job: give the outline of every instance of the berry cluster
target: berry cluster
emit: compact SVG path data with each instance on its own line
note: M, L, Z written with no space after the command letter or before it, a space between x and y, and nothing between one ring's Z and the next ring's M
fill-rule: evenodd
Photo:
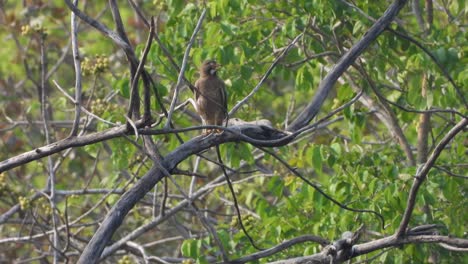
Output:
M85 57L82 63L82 70L84 75L96 75L105 72L109 67L109 59L103 55L97 55L93 58L91 58Z

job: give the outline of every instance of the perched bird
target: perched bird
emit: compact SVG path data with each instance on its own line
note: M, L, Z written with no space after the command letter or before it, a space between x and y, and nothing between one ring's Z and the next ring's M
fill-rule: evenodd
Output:
M227 117L227 99L224 81L217 77L217 71L220 66L213 60L207 60L201 65L200 72L200 77L195 84L195 102L198 114L202 117L203 125L215 125L222 126L224 121ZM207 134L213 132L212 129L208 129L204 132ZM223 130L215 130L216 133L221 133Z

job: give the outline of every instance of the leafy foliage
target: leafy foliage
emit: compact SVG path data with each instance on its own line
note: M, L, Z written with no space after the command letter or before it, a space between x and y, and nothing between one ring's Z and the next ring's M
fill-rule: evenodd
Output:
M237 171L231 175L245 228L258 246L269 248L295 237L311 234L333 241L346 231L367 230L360 241L368 241L393 234L398 228L407 205L408 194L419 167L405 151L402 137L406 140L413 156L428 156L444 135L466 114L466 100L468 81L466 34L463 29L466 19L466 9L463 1L443 1L443 8L434 9L432 22L426 17L426 28L420 28L410 6L404 9L392 29L409 36L427 49L436 61L414 43L389 31L381 35L342 77L321 109L317 121L348 102L362 90L364 94L358 102L348 106L328 120L328 124L304 133L291 143L273 151L283 160L327 194L348 207L376 211L385 219L385 230L374 214L352 212L339 207L295 175L272 156L245 142L226 143L220 146L223 161L228 168ZM387 7L387 1L357 1L354 8L346 1L226 1L208 1L205 6L188 1L136 1L146 16L157 15L157 35L179 66L203 7L209 10L191 51L185 75L193 84L198 76L197 68L205 59L214 58L224 66L219 75L227 82L229 109L249 93L282 50L300 33L305 35L276 67L261 88L234 117L249 120L268 119L277 129L284 129L311 99L324 76L347 50L362 37L374 22L369 17L379 18ZM74 106L54 84L52 79L69 94L73 95L75 76L70 48L69 9L60 1L7 1L0 5L0 37L2 41L0 68L0 102L3 106L0 124L1 161L46 144L40 97L41 68L40 43L44 41L50 76L46 83L53 140L67 138L70 129ZM52 157L55 168L57 190L63 191L56 203L60 224L71 223L69 232L78 234L81 240L73 240L70 261L74 262L75 256L94 233L110 206L150 168L151 161L142 150L142 139L126 136L62 152ZM125 122L131 84L127 60L112 41L81 21L78 38L83 70L83 106L100 119L82 113L82 134L101 131ZM5 242L8 237L23 237L51 230L53 215L46 195L40 192L46 188L50 171L45 158L0 174L0 213L4 214L13 206L19 203L20 209L14 218L0 225L1 259L14 260L41 257L41 253L53 250L46 235L34 241L26 238L19 244ZM466 161L467 145L466 132L462 132L444 149L419 192L410 226L435 223L443 226L442 234L466 239L467 206ZM203 263L222 259L218 243L189 205L155 228L140 235L135 241L144 246L147 255L174 257L181 261ZM258 252L240 228L229 189L223 184L214 187L193 203L216 229L217 236L231 260ZM184 198L179 189L196 191L208 186L210 181L223 174L212 149L204 153L205 160L194 155L177 166L182 171L193 171L208 178L173 176L168 182L167 210L175 208ZM356 259L376 258L383 263L422 263L435 256L442 263L463 263L468 261L467 255L446 250L435 245L413 244L386 251L376 251ZM172 98L178 74L161 47L153 43L145 67L156 82L154 89L163 97L167 109ZM116 241L161 216L162 183L130 212L122 226L114 236ZM142 53L148 30L129 5L123 2L119 6L129 38L139 57ZM154 136L159 152L164 155L201 132L195 131ZM258 261L265 262L318 253L322 246L308 242L295 245ZM105 1L87 1L84 12L112 29L113 21ZM201 124L192 108L176 112L172 120L176 129ZM429 131L421 132L421 117L424 110L431 110ZM428 151L421 154L418 138L423 133L427 134ZM113 255L106 260L110 263L130 263L132 258ZM162 112L162 106L153 99L151 112L158 117ZM194 96L189 89L182 89L179 102ZM133 251L128 251L135 259L141 257ZM67 237L64 230L61 236L64 245ZM447 80L447 73L454 81L456 87ZM153 129L163 128L164 120Z

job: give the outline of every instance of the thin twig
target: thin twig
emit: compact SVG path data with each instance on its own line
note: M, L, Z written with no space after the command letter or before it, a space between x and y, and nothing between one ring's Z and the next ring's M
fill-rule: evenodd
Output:
M157 32L155 32L154 37L154 38L167 58L174 69L178 72L180 72L180 68L175 61L173 57L165 46L159 38ZM145 17L141 10L136 4L133 0L128 0L133 9L134 9L139 17L147 27L150 27L150 23L148 21ZM193 92L198 89L196 89L183 75L183 79L185 82Z
M260 87L265 81L269 76L280 60L284 58L284 57L288 52L296 43L303 35L303 33L302 33L297 36L293 40L286 48L282 50L281 54L276 58L262 77L259 82L254 88L245 98L240 101L233 107L229 113L231 117L238 111L240 107L248 101L260 88Z
M139 251L143 258L143 263L147 264L149 263L148 259L148 255L147 257L144 247L134 242L130 241L126 243L126 245L132 248L134 248ZM166 263L168 262L164 262L162 263Z
M462 175L454 173L447 169L443 167L439 166L435 166L433 167L444 172L453 177L456 177L461 178L467 180L468 180L468 176L466 175Z
M415 166L416 162L409 143L407 138L405 136L401 127L398 123L398 119L393 111L387 103L386 99L380 92L376 87L375 83L373 81L367 73L362 65L358 65L360 66L355 66L359 72L365 79L371 88L373 92L377 95L377 97L380 101L383 108L388 117L388 121L391 125L392 131L397 137L398 141L402 148L405 153L408 160L408 165Z
M86 15L73 4L72 4L70 0L64 0L67 5L77 16L88 24L95 28L103 34L107 36L113 40L117 45L125 49L125 48L129 48L127 43L115 32L114 32L98 21Z
M74 101L75 107L75 114L74 121L70 135L72 137L76 136L77 132L78 132L80 115L81 105L82 82L81 81L81 62L78 44L77 35L78 30L77 21L75 13L71 12L71 38L73 59L74 63L75 77L75 97ZM73 4L76 6L78 5L78 0L75 0Z
M192 196L194 192L197 179L197 177L193 177L190 184L189 191L189 197L191 197ZM196 158L194 167L192 173L195 174L198 170L199 165L200 163L201 157L197 156Z
M56 204L55 185L55 173L53 168L54 166L51 155L47 157L47 168L49 175L46 189L50 191L49 201L52 211L53 239L53 249L53 263L55 264L59 262L60 253L59 248L60 244L59 243L60 241L57 228L58 218L56 214L57 210ZM40 43L41 65L41 90L42 88L41 97L41 110L44 123L44 128L46 140L46 144L50 144L51 140L48 121L50 117L49 113L50 110L47 96L48 96L46 75L47 71L47 57L45 49L45 40L46 36L44 33L40 33Z
M238 259L233 260L229 263L244 263L257 260L270 256L300 243L309 242L314 242L318 243L323 246L329 245L330 243L329 241L323 238L317 236L309 235L303 235L305 236L300 236L283 242L271 248L267 249L248 255L242 257Z
M152 220L151 222L145 225L139 227L124 237L115 242L104 250L101 256L104 258L110 255L120 248L128 241L133 240L137 238L143 234L154 228L168 219L197 199L200 199L211 192L217 187L225 184L225 176L223 175L216 178L207 184L206 184L200 188L189 197L189 199L184 199L167 211L165 215ZM256 162L265 156L265 155L261 154L255 157ZM245 166L249 163L242 162L240 168ZM237 172L230 171L228 176L232 175Z
M452 85L456 91L460 99L466 107L468 107L468 103L463 93L460 88L455 82L447 70L447 68L443 66L435 56L425 47L415 39L399 31L393 29L389 27L385 29L401 38L413 43L431 58L442 73L449 81ZM362 15L375 23L376 19L366 14L366 13L356 6L343 0L340 1L355 9ZM412 1L415 2L420 2L418 1Z
M241 227L241 228L248 239L252 246L258 250L263 250L261 247L257 246L255 242L251 236L249 234L243 223L242 218L237 199L232 183L226 171L224 166L221 167L221 168L232 196L234 204L234 207L236 211L239 223ZM216 151L218 158L219 163L223 164L218 144L217 146L216 144Z
M288 127L288 131L292 132L300 129L305 126L317 115L329 93L337 81L342 75L367 48L390 24L394 19L402 8L406 4L407 0L394 0L392 4L387 9L383 15L378 19L361 39L346 52L334 66L333 68L320 83L314 96L309 103Z
M445 136L437 145L427 160L419 170L414 179L408 198L407 204L402 220L398 229L396 232L396 237L402 237L406 232L410 219L412 213L415 205L416 200L416 196L419 188L426 178L428 173L435 163L437 159L448 143L461 131L468 125L468 118L464 118L457 123Z
M230 263L228 255L226 250L223 245L221 240L214 227L208 220L200 211L194 203L189 203L189 207L193 209L194 214L199 218L202 224L212 236L221 253L223 260L226 263ZM182 188L174 179L169 173L166 178L170 179L174 185L186 200L189 200L190 198L184 191Z
M132 93L138 89L138 83L140 75L141 74L143 69L146 62L146 59L151 47L153 37L155 30L154 21L155 20L151 19L151 25L150 30L145 47L143 52L142 57L137 67L135 74L132 79L131 88ZM145 116L146 118L150 118L150 113L146 111L145 112ZM132 125L131 124L131 122L130 115L127 119L128 124ZM137 133L136 127L134 127L134 132ZM145 105L145 109L149 108ZM131 109L129 109L129 113L131 113Z
M178 98L179 92L183 84L183 78L187 63L188 58L189 56L190 50L195 40L197 34L201 27L204 18L206 14L206 9L203 9L202 13L193 32L185 51L183 58L182 65L179 73L178 78L173 97L170 107L166 123L164 127L166 129L170 128L170 125L175 106Z
M379 213L375 211L366 209L359 209L351 208L333 198L322 190L317 183L314 183L305 177L296 170L298 169L293 168L285 161L275 153L274 152L264 148L260 147L257 147L261 150L271 155L272 156L281 163L291 172L301 179L330 201L341 208L349 211L361 213L371 213L377 216L380 220L382 224L382 228L385 229L385 221L382 215Z

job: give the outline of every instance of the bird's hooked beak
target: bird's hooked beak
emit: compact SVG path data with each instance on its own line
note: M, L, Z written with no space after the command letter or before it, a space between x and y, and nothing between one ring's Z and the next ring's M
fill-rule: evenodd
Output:
M223 65L216 63L213 65L211 66L215 66L210 70L210 74L213 75L216 73L219 68L221 68L221 66Z
M216 63L212 66L214 66L214 70L216 71L222 67L222 65L217 63Z

